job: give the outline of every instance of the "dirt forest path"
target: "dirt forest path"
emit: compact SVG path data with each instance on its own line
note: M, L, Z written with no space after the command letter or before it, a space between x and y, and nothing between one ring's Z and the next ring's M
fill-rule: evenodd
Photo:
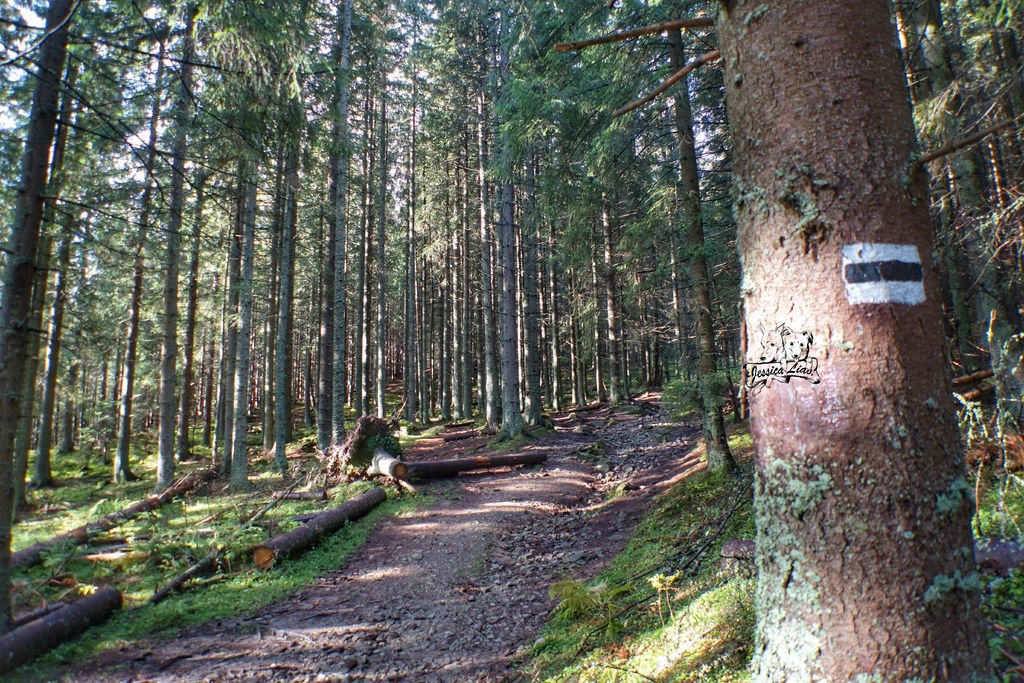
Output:
M591 577L625 545L656 491L698 467L697 457L683 458L697 441L697 429L672 425L654 400L641 400L617 410L594 409L555 416L555 434L524 444L523 451L539 450L549 454L546 466L516 470L498 470L421 485L420 491L433 497L431 502L407 515L382 520L363 547L341 567L283 601L248 616L218 621L187 631L176 639L145 642L110 653L66 676L72 681L514 681L516 656L535 642L552 606L547 589L563 576ZM409 459L435 459L486 452L483 436L448 441L438 437L424 440L409 455ZM616 489L627 494L610 499L607 492Z

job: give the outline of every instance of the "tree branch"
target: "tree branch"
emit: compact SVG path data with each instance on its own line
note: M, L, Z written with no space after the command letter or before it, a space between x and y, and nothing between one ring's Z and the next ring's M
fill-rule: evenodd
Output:
M719 59L721 55L720 51L715 50L705 54L689 63L666 79L661 85L649 94L614 111L612 116L617 117L629 112L652 101L667 90L674 84L705 63Z
M700 18L672 20L633 29L621 30L599 37L577 42L556 44L554 49L559 52L580 50L595 45L617 42L645 35L661 33L665 31L676 29L704 28L713 26L713 20L709 18Z
M992 126L950 143L923 155L916 162L916 166L923 166L930 162L978 142L991 134L1012 126L1017 123L1021 117L1017 117L999 122Z

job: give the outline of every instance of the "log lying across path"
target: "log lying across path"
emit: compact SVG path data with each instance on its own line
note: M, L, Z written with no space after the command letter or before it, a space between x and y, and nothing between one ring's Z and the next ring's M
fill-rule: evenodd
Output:
M114 588L107 587L53 612L13 630L0 638L0 674L8 672L46 652L92 626L103 621L122 605L122 594Z
M301 553L323 537L333 533L343 526L346 522L360 518L386 499L386 492L381 488L374 488L350 500L337 507L319 514L304 525L286 533L273 538L255 547L253 551L255 564L263 569L271 568L278 557L291 557Z
M543 453L532 453L516 455L478 456L467 458L429 462L407 462L409 477L422 479L438 477L454 476L467 471L519 465L529 465L542 463L546 461L547 455Z
M67 543L78 545L86 543L91 535L109 530L143 513L158 508L177 496L187 492L200 484L215 479L217 474L215 469L211 468L191 472L159 494L149 496L118 511L65 533L32 545L13 554L11 560L12 568L24 569L40 564L44 553L51 548Z

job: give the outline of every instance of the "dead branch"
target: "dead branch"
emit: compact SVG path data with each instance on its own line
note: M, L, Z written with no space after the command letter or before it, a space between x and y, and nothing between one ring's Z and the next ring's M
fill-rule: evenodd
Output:
M915 165L921 167L928 163L966 147L974 144L982 140L992 134L1015 125L1021 117L1017 117L1013 119L1007 119L987 128L938 148L938 149L923 155L917 160Z
M715 22L710 18L702 17L698 18L673 20L631 29L625 29L598 37L576 42L556 44L554 49L561 52L581 50L595 45L612 43L646 35L661 33L669 30L682 29L704 28L713 26Z
M959 387L971 384L977 381L992 377L994 373L990 368L954 378L951 383L955 387Z
M721 55L720 50L714 50L697 58L680 69L669 77L657 88L649 94L614 111L611 116L618 117L650 102L666 91L674 84L705 63L719 59Z

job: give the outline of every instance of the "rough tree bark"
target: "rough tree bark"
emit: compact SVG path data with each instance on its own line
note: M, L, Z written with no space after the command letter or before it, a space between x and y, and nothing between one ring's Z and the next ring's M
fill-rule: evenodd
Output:
M965 477L944 350L939 274L930 259L933 243L924 175L913 171L914 131L899 57L885 0L786 0L768 5L754 0L724 2L717 21L733 135L738 244L743 266L742 296L749 330L786 328L814 336L808 353L819 360L820 384L797 377L764 387L751 398L751 427L757 452L755 506L758 554L757 633L753 666L757 681L854 680L990 680L991 673L980 611L971 531L972 487ZM762 345L753 342L748 360L759 360Z

